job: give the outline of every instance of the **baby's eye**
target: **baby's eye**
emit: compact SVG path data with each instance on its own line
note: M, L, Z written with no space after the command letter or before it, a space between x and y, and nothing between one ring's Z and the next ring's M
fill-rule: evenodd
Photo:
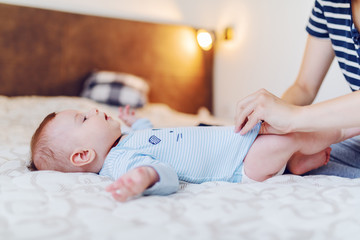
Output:
M83 121L84 123L87 119L87 116L85 115L84 114Z

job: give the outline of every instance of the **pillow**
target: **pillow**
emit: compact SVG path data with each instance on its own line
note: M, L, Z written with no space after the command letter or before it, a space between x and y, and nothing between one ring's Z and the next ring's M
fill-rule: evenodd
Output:
M134 75L129 74L125 73L106 71L93 71L85 81L82 93L81 94L82 97L86 97L101 103L105 103L111 105L122 106L129 105L134 108L143 107L147 102L147 97L149 90L149 86L147 82L143 79Z

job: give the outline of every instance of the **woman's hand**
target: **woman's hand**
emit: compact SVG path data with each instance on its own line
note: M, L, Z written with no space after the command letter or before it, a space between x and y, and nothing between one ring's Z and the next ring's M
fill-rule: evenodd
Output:
M289 104L283 100L263 89L262 89L246 97L238 102L235 117L235 132L240 132L240 134L245 134L255 126L259 121L263 121L260 131L260 134L284 134L292 131L292 123L296 118L296 114L301 108L301 107Z

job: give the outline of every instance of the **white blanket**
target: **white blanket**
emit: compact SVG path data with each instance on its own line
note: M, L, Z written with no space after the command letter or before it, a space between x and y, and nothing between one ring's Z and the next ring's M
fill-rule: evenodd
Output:
M17 239L164 239L260 239L360 239L360 179L349 179L326 176L311 176L303 177L291 175L277 176L262 183L242 184L219 182L210 182L198 185L183 183L178 193L168 196L155 196L141 197L125 203L116 202L104 189L111 181L95 174L83 173L65 173L46 171L29 172L26 167L29 156L29 141L36 127L47 113L69 108L73 108L86 110L94 106L98 107L116 117L116 109L101 105L85 99L62 97L50 98L36 97L9 98L0 96L0 236L0 240ZM140 111L140 115L149 117L157 126L195 125L201 122L217 124L227 123L211 117L203 109L199 115L180 114L163 105L151 105Z

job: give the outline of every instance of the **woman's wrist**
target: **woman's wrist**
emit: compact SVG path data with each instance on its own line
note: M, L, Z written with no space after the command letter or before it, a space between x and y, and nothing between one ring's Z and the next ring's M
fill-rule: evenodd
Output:
M294 110L292 118L290 119L289 128L287 132L306 132L311 131L311 124L309 124L309 119L311 119L311 117L309 115L309 107L310 105L306 106L294 106Z

